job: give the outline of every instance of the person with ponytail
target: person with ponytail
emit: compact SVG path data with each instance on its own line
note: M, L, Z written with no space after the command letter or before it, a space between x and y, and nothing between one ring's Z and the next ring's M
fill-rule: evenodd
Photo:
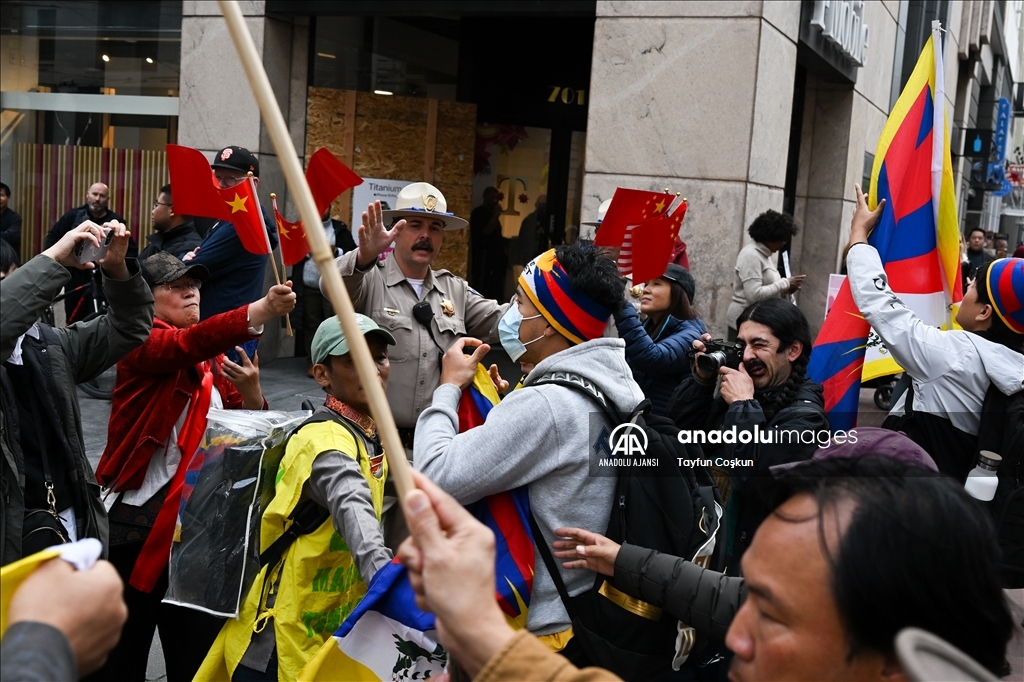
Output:
M800 309L788 300L773 297L748 306L737 318L737 342L744 347L738 369L722 366L717 374L703 375L696 363L696 357L703 353L712 336L705 334L693 344L691 372L674 391L668 414L692 442L701 442L705 458L711 459L727 508L729 537L727 547L728 565L737 567L758 526L771 511L772 477L769 470L772 466L809 459L831 436L830 424L824 409L822 387L805 376L813 344L808 321Z

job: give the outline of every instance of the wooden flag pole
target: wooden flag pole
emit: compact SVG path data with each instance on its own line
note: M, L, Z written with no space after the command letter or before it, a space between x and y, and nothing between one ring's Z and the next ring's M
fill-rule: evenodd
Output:
M304 230L312 258L321 273L325 288L345 334L361 382L368 396L371 412L378 428L389 464L389 474L394 482L400 499L415 487L396 426L367 343L359 328L352 303L342 281L323 230ZM320 221L313 198L286 125L242 14L235 0L219 0L219 4L259 106L271 140L282 166L288 186L298 206L303 225L316 225Z
M282 276L285 272L282 253L282 267L279 272L269 238L269 232L263 214L261 207L258 212L270 261L277 285L281 285L284 281ZM258 198L254 181L254 175L252 171L248 171L248 178L253 196ZM293 336L293 330L290 323L290 316L285 314L286 330L286 336ZM271 194L272 199L275 196Z

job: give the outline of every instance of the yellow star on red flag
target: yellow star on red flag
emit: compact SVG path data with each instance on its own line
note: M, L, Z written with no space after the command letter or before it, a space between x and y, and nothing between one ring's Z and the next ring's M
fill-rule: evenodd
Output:
M225 201L232 209L232 214L239 211L248 212L245 206L248 197L240 197L238 193L235 193L235 199L232 201Z

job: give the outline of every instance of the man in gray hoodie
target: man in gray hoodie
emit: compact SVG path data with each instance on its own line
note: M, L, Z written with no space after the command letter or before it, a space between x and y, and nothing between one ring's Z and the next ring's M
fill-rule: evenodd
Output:
M525 267L518 280L516 296L499 324L500 343L514 361L535 365L521 387L492 409L483 425L458 434L458 410L462 389L471 383L477 364L490 348L474 339L459 339L444 356L440 386L434 392L431 406L420 415L417 425L414 460L420 470L464 505L496 493L528 485L532 512L548 544L556 538L554 530L568 525L601 530L607 528L617 478L590 475L590 457L603 443L590 437L590 414L599 412L594 402L575 390L557 385L537 383L553 373L593 387L620 412L628 414L645 398L626 363L622 339L600 338L611 315L622 303L623 282L614 263L596 249L573 244L546 251ZM570 621L542 559L535 555L535 577L526 628L546 641L553 650L561 650L569 640ZM559 569L571 597L592 588L596 576L590 572ZM465 356L464 347L477 346L473 355Z

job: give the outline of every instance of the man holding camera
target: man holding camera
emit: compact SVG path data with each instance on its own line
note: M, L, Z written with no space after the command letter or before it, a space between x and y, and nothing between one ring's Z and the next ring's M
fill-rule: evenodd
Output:
M739 568L739 560L752 539L754 532L771 510L768 498L773 479L768 469L774 465L809 459L830 434L830 424L825 411L821 386L805 376L812 345L808 321L798 307L785 299L773 298L752 304L738 316L737 342L712 341L708 334L694 342L692 373L675 389L668 414L682 431L680 436L702 444L705 456L715 460L714 471L729 509L728 565Z

